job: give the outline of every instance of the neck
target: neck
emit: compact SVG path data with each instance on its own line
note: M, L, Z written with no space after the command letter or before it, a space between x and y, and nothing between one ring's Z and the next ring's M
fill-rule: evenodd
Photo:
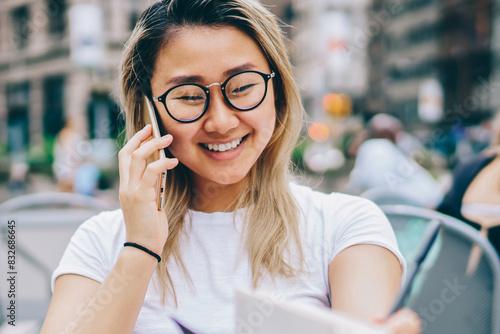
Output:
M198 182L192 190L194 195L191 205L191 209L204 212L214 212L221 211L225 212L234 211L235 207L235 202L241 191L242 185L246 183L244 179L240 182L235 184L225 185L220 184L209 181L202 182Z

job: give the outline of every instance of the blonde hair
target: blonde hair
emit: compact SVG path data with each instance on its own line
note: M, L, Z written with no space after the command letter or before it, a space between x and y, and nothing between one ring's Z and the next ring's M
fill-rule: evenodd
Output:
M292 76L292 70L277 19L258 2L251 0L166 0L154 4L143 13L125 47L121 65L120 90L122 107L126 115L126 132L129 140L139 129L143 93L151 97L150 81L158 53L180 29L192 26L230 26L238 28L253 38L263 51L276 76L273 80L276 102L276 125L270 141L250 171L248 185L234 201L234 211L245 207L245 246L251 268L253 287L257 287L268 272L273 280L276 276L293 277L303 270L304 259L299 231L299 208L289 190L290 156L300 133L303 111L298 92ZM207 199L195 197L189 169L180 164L167 174L166 204L165 209L169 224L169 235L162 253L163 261L158 265L157 272L161 282L165 283L162 287L163 298L171 294L177 304L174 288L167 266L168 260L175 260L189 277L180 252L180 235L184 228L184 219L192 202ZM292 245L296 246L297 252L292 252Z

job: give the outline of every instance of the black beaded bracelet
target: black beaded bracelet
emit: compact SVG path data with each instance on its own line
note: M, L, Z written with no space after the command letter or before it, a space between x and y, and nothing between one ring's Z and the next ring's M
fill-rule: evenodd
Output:
M129 246L137 248L149 254L157 259L159 264L161 262L161 258L159 255L152 251L138 244L130 242L125 242L124 245L124 247Z

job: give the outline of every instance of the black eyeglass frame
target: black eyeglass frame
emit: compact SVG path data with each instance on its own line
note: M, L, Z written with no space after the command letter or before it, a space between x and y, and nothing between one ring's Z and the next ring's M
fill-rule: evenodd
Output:
M267 95L268 81L276 75L274 71L268 74L253 70L246 70L234 74L228 77L224 82L218 83L216 82L209 85L205 86L195 83L183 83L175 86L169 89L164 93L157 97L152 97L154 102L155 101L161 102L164 105L165 109L171 118L181 123L191 123L196 121L202 117L207 112L210 102L210 92L209 88L215 85L219 85L223 96L225 101L233 108L239 111L248 111L257 108L264 100ZM192 85L196 86L200 88L204 91L206 95L206 99L203 111L200 115L192 119L186 120L182 120L178 119L171 114L166 104L166 98L167 94L176 88L187 85ZM225 88L228 82L234 77L244 73L255 73L260 75L264 80L265 85L265 89L264 94L261 100L253 106L246 108L239 108L233 105L229 100L226 94Z

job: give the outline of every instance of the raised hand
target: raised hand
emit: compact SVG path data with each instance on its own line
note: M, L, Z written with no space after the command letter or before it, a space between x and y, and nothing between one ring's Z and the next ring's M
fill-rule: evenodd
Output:
M120 181L119 198L126 225L126 241L139 244L160 255L168 235L168 224L164 209L157 210L155 185L159 175L166 170L174 168L178 163L177 159L163 158L147 165L146 160L156 151L169 146L173 139L170 134L154 139L149 140L152 133L152 127L148 124L141 130L137 132L119 152L119 165Z

